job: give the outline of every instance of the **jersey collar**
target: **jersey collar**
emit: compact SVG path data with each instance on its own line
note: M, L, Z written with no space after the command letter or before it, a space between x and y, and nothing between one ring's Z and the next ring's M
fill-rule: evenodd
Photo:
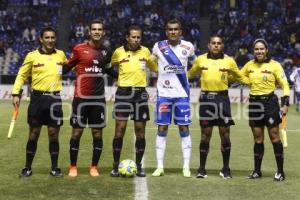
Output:
M127 51L132 51L134 50L130 50L127 45L127 44L123 46L124 50ZM140 46L135 50L133 51L137 51L141 49L141 46Z
M56 53L56 49L52 50L54 51L50 53L48 53L42 50L44 49L40 48L42 47L38 48L39 53L42 54L48 55L55 54Z
M224 53L222 53L217 56L212 56L210 52L207 53L207 58L210 59L223 59L224 57Z
M259 62L255 57L254 61L257 63L269 63L271 59L272 58L267 57L264 61Z

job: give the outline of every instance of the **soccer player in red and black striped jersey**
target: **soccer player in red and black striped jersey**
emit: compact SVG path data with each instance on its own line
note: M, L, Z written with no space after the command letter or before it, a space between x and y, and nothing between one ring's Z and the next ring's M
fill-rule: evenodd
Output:
M65 67L64 65L64 73L74 68L76 73L74 98L72 104L72 115L69 123L73 126L72 135L70 141L70 165L69 176L73 177L77 177L77 161L80 139L84 129L87 125L91 128L93 139L93 149L92 162L90 168L90 176L99 176L97 167L101 154L103 145L102 134L102 130L105 126L106 105L105 100L105 90L104 88L106 80L104 74L108 74L116 79L118 75L109 65L112 53L109 48L103 44L103 36L105 35L104 24L101 20L93 20L89 26L90 41L76 45L73 49L71 57Z

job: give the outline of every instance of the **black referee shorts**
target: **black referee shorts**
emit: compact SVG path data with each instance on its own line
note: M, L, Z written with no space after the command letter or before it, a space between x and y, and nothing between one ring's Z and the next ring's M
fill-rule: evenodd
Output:
M149 96L145 88L146 87L118 87L117 92L116 90L115 101L114 105L113 118L114 118L118 120L128 120L129 116L132 120L139 121L146 121L150 120L148 101Z
M272 127L278 126L281 122L281 115L279 103L278 98L273 92L272 94L264 95L250 95L249 102L249 126L254 127L259 127L263 126Z
M231 113L231 109L229 97L227 91L223 91L219 92L201 92L201 94L199 100L200 105L199 110L200 122L200 126L204 128L206 127L219 126L230 127L228 126L234 125L234 121L232 119Z
M74 128L83 128L87 127L92 128L104 128L106 125L106 104L105 99L84 99L76 97L73 99L72 106L72 115L70 121L71 126Z
M62 104L60 94L59 92L46 92L38 91L34 90L31 94L31 98L30 103L28 109L28 114L27 121L29 125L35 127L44 125L58 127L62 125L63 125L63 117Z

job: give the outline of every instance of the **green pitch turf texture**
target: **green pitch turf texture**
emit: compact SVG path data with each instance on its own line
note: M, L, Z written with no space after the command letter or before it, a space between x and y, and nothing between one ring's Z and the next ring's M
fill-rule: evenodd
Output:
M194 118L191 130L193 146L191 164L193 178L184 178L181 171L182 159L180 140L177 129L174 125L170 126L165 157L165 177L150 177L156 166L155 151L156 128L152 117L147 126L147 144L144 161L147 178L148 199L200 199L211 200L220 199L224 200L243 199L261 199L265 200L272 199L300 199L300 154L299 150L300 138L300 115L291 105L288 117L288 148L285 152L285 165L286 181L278 183L273 181L276 166L272 146L265 132L265 154L262 166L263 178L259 180L251 180L245 179L253 167L253 139L247 121L243 119L236 119L236 125L231 130L232 153L230 162L233 178L229 180L223 180L218 175L222 165L222 160L220 150L220 141L216 127L213 134L207 165L208 179L196 179L195 175L199 164L199 156L198 149L200 137L200 132L198 121ZM28 133L28 127L26 121L26 115L28 102L22 101L20 115L16 123L12 138L8 141L7 134L13 108L10 101L0 101L0 130L1 134L0 145L0 200L33 199L43 199L47 200L54 199L60 200L99 199L134 199L136 194L134 178L110 178L109 173L112 166L112 140L114 133L114 122L111 117L112 104L108 102L108 123L104 131L104 148L99 165L101 175L97 178L90 177L88 171L91 159L92 143L90 130L86 128L81 140L78 162L79 174L76 178L68 178L69 154L69 142L71 131L69 121L65 120L60 132L60 151L59 164L64 174L64 178L54 178L49 175L50 161L48 150L48 142L46 127L43 128L38 145L38 149L32 166L33 174L30 178L19 178L18 175L23 167L25 160L25 149ZM121 159L134 159L134 144L133 123L129 121L125 137ZM64 105L65 117L70 114L69 107ZM239 110L239 105L233 105L233 114Z

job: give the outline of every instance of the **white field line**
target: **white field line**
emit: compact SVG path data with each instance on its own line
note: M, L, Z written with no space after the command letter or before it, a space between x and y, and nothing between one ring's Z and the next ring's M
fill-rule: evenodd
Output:
M134 177L135 191L135 195L134 199L137 200L148 200L148 193L147 177L136 177L138 176ZM144 161L145 155L144 155L142 160L142 164L143 168L145 168ZM135 137L133 137L134 143L135 144ZM135 129L132 127L130 127L130 129ZM134 150L135 149L135 145L132 146L134 146ZM133 151L135 152L135 150Z
M135 188L135 200L148 200L148 192L147 177L136 177L134 178Z

